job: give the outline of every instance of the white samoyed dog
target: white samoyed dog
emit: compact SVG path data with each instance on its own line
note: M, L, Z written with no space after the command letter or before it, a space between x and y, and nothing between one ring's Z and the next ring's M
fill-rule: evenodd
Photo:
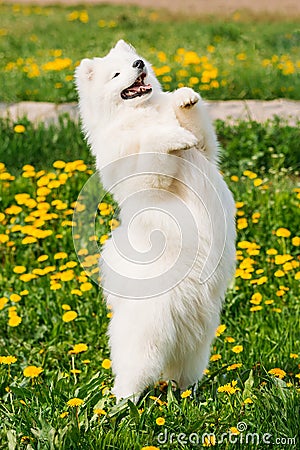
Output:
M131 397L135 402L145 388L159 380L175 380L182 390L195 383L201 378L209 360L210 347L215 335L227 286L233 275L235 264L235 207L232 195L218 170L218 144L214 129L200 95L188 87L183 87L173 92L163 92L150 64L136 53L134 48L121 40L104 58L82 59L76 71L76 80L82 124L105 189L111 191L120 207L120 225L105 244L100 257L101 280L105 296L113 312L109 327L109 338L113 371L115 375L114 393L117 399Z

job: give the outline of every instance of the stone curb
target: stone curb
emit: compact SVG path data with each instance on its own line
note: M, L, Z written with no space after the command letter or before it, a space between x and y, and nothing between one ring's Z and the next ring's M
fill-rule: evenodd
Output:
M210 115L213 120L219 119L234 122L241 120L253 120L262 123L277 116L285 120L291 125L296 125L300 120L300 101L295 101L283 99L269 101L253 100L238 101L240 100L218 101L207 101L207 103ZM48 125L57 123L59 115L68 114L72 120L77 121L79 117L77 103L68 103L58 104L43 102L21 102L12 104L0 103L0 117L8 117L11 121L15 122L26 116L31 122L36 123L43 122Z

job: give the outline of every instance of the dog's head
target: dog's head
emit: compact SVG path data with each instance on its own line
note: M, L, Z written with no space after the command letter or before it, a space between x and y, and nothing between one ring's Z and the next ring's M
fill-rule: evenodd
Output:
M136 107L150 99L154 91L161 91L160 86L149 63L138 55L133 47L122 40L120 40L112 50L104 58L83 59L77 68L75 76L77 89L79 94L80 106L83 117L87 107L94 118L98 117L101 112L105 111L106 116L111 114L116 108L126 105Z

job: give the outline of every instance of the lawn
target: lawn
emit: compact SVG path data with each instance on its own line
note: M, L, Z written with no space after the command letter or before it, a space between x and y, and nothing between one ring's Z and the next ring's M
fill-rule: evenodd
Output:
M101 5L83 8L51 6L47 8L0 4L0 101L9 102L24 100L52 101L57 102L76 100L73 79L74 68L82 58L105 55L118 39L123 38L137 47L138 51L152 63L164 89L172 90L182 85L189 85L200 91L207 99L243 99L247 98L268 99L281 97L300 99L300 35L298 19L282 21L265 17L255 21L242 14L236 13L230 20L221 17L187 19L164 12L143 10L136 7Z
M58 127L45 129L41 124L37 131L25 120L17 124L1 121L1 145L5 150L0 168L0 254L1 260L0 333L0 449L119 449L183 449L202 448L202 444L219 448L298 448L299 430L300 359L299 322L299 211L300 189L296 189L299 131L276 120L264 125L244 122L231 126L219 121L216 126L223 146L222 171L236 199L238 236L236 277L228 291L221 322L212 350L211 362L195 393L189 390L182 394L162 385L150 388L137 406L127 401L117 406L110 390L113 381L105 332L111 312L104 304L100 290L87 275L95 269L97 256L81 252L85 270L79 265L72 238L72 216L79 191L95 170L77 126L64 119ZM115 205L107 195L100 206L96 229L91 231L91 239L97 239L100 249L117 218ZM54 153L54 144L61 142Z
M100 203L95 227L85 239L98 246L93 253L83 247L76 256L75 246L82 241L73 216L80 190L94 173L94 162L77 124L64 115L56 126L34 125L24 118L16 122L0 119L0 378L0 450L130 450L182 450L206 447L226 449L299 449L300 341L299 329L300 317L299 283L300 277L299 188L300 130L276 118L264 124L253 122L215 123L222 149L221 170L235 198L237 210L237 265L235 277L228 290L221 320L211 351L210 363L200 384L181 394L173 387L162 383L149 388L136 406L128 400L117 405L111 391L113 378L106 332L111 312L104 303L101 288L91 280L98 276L97 261L102 245L118 222L118 209L113 199L100 188L98 194ZM135 45L140 53L151 61L164 89L172 90L182 85L192 86L208 99L285 98L300 99L300 35L298 21L262 18L255 21L238 12L231 19L211 18L182 18L168 13L123 6L48 7L9 5L0 3L0 102L27 100L62 102L77 101L73 78L74 69L81 58L104 55L118 39L123 38Z

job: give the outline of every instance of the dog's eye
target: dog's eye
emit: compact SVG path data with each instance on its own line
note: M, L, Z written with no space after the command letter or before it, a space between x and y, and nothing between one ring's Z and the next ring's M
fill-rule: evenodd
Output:
M114 74L112 78L115 78L121 74L117 72L117 73Z

